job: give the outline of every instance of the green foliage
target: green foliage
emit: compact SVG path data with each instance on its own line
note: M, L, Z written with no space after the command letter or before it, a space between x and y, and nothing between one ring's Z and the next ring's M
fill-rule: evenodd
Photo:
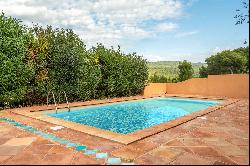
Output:
M80 100L78 99L85 100L90 99L95 97L96 90L98 83L100 72L98 67L90 57L87 52L84 44L76 34L71 30L57 29L53 30L51 26L44 28L38 26L34 26L30 31L31 31L33 35L33 39L29 47L28 62L34 69L36 74L30 86L30 91L28 95L30 103L43 103L46 101L48 92L52 91L57 94L57 96L61 95L61 100L64 99L62 91L68 92L67 93L69 101Z
M225 50L210 57L206 59L207 67L207 68L204 67L200 69L200 77L202 77L206 75L212 75L227 74L231 74L248 73L249 71L249 47L245 47L247 48L240 48L232 50Z
M95 67L90 60L87 54L86 49L84 44L79 38L72 30L56 29L54 33L53 44L50 54L51 58L50 57L49 69L48 71L51 87L50 89L59 93L63 91L67 92L69 101L76 101L80 99L84 100L92 98L94 94L96 84L98 84L98 79L95 78L98 77L98 67Z
M36 80L41 84L34 84L37 85L44 85L37 89L43 93L34 93L38 96L43 96L42 103L46 100L48 90L50 91L56 92L57 96L63 91L67 92L69 101L86 100L96 98L100 98L121 96L134 95L140 93L143 89L145 85L145 81L147 80L147 70L146 61L134 53L126 55L121 53L120 49L117 50L105 48L102 44L98 44L97 47L93 47L87 51L84 44L72 30L68 30L60 29L52 30L50 26L43 30L41 27L34 27L33 30L36 34L35 35L36 42L41 44L37 53L37 60L40 56L45 57L42 62L38 61L36 65L37 76ZM42 49L42 41L46 41L46 49Z
M148 62L149 72L149 76L151 77L156 73L157 75L161 75L168 78L172 80L173 79L177 77L178 77L179 68L178 70L179 61L159 61L157 62ZM199 69L202 65L206 65L203 63L192 63L192 64L194 71L193 77L199 77Z
M237 20L235 24L236 25L242 24L246 22L247 23L249 23L249 2L246 0L242 0L241 2L242 4L242 8L240 9L238 9L236 10L237 14L233 17Z
M244 73L249 73L249 46L246 47L241 47L233 50L233 51L238 53L242 55L242 56L246 58L246 62L245 60L246 63L242 65L246 67Z
M89 54L97 60L95 61L99 64L101 72L101 82L99 83L98 90L100 97L108 96L109 97L125 96L134 95L140 93L144 88L146 81L148 77L148 69L145 60L141 57L136 55L136 53L126 55L120 51L120 46L117 51L112 48L110 49L105 48L102 44L98 44L96 47L92 47L89 51Z
M200 78L204 78L208 77L208 75L207 68L203 66L201 66L201 68L199 70L199 74Z
M244 64L246 64L246 58L240 55L242 54L234 52L233 52L229 50L225 50L218 54L212 56L206 60L206 61L208 65L208 73L211 74L226 74L241 73L245 71L245 67Z
M5 17L3 13L0 18L0 82L0 107L10 106L13 107L20 104L29 105L46 102L48 93L52 91L55 93L58 101L60 96L61 102L64 98L63 93L64 90L67 94L69 101L85 100L110 97L115 97L135 95L139 94L143 90L148 78L148 69L146 61L135 53L129 54L122 53L119 46L118 50L105 48L101 43L87 51L81 39L70 29L53 29L50 25L45 28L36 25L29 29L21 25L19 20L14 19L10 17Z
M177 83L179 81L178 78L173 78L172 81L173 83Z
M151 76L149 80L150 82L155 83L166 83L173 82L173 79L170 77L169 77L162 75L158 75L155 71L154 75Z
M178 80L180 81L184 81L193 77L194 71L192 67L192 66L191 62L187 62L185 59L184 61L179 63L179 67L178 65L179 71Z
M27 99L26 104L40 103L44 102L46 99L46 94L49 88L49 81L48 70L49 70L48 66L50 58L50 52L52 43L53 33L52 27L48 27L44 29L43 28L38 26L34 26L34 27L29 29L29 31L32 35L32 39L30 41L27 56L26 54L27 63L34 71L35 73L32 78L29 84L28 85L28 91L26 95Z
M235 25L241 25L245 23L249 24L249 1L247 0L241 0L242 7L240 8L242 9L238 9L236 10L237 14L233 17L236 19ZM246 40L245 39L244 44L246 44L249 42Z
M30 34L28 34L26 28L22 25L20 20L15 19L11 17L7 17L2 13L0 16L0 107L7 106L12 106L21 104L26 98L27 85L34 74L33 70L26 64L25 60L25 56L27 52L27 49L30 37Z

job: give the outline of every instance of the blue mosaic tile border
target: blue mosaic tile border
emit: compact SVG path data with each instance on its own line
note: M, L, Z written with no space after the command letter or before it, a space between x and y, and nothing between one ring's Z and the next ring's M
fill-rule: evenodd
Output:
M25 125L10 119L6 118L0 118L0 121L4 121L17 127L18 128L20 128L40 136L46 139L52 140L67 147L74 148L74 150L81 151L86 155L92 155L90 156L96 159L105 159L105 164L108 165L136 165L133 163L123 163L121 159L122 158L114 157L109 157L108 153L99 152L95 149L90 149L86 146L79 143L72 142L72 141L57 137L53 134L48 132L44 132L30 126Z

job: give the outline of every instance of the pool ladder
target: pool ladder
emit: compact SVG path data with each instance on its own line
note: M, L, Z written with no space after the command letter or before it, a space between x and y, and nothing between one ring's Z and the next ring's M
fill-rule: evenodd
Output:
M57 105L54 93L52 92L51 92L53 97L55 108L56 113L57 113L58 107L56 106L58 106L60 102L61 92L59 94L59 98L58 105ZM68 108L68 112L70 112L70 108L67 96L65 91L63 91L65 99L66 99L67 106ZM47 96L47 106L48 108L49 101L49 97L50 91Z

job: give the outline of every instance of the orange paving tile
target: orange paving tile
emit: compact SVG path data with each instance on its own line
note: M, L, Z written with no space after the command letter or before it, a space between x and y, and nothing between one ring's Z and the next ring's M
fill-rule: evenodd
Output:
M82 143L86 143L89 147L118 156L123 157L136 164L195 164L249 164L249 99L240 99L240 101L205 115L206 119L196 118L180 125L143 139L127 145L122 144L106 139L90 135L67 128L55 131L49 129L53 124L37 120L27 117L10 113L7 111L0 111L0 117L6 117L40 129L41 130L51 132L58 136L71 140L76 140ZM0 121L0 164L104 164L103 160L94 159L88 156L66 147L42 138L34 134L22 130ZM33 141L26 141L25 144L17 144L17 146L6 146L5 143L11 140L15 142L16 138L29 138L36 137Z

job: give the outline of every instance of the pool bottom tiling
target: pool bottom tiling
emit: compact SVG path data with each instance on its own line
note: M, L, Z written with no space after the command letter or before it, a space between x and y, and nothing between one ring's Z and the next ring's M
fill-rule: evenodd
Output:
M78 108L71 111L72 112L65 111L57 113L52 113L46 114L49 116L65 120L98 128L110 131L121 134L127 134L150 127L155 125L175 119L209 107L217 105L220 101L190 99L180 98L159 98L154 98L135 101L130 101L101 106L95 106L87 108Z

